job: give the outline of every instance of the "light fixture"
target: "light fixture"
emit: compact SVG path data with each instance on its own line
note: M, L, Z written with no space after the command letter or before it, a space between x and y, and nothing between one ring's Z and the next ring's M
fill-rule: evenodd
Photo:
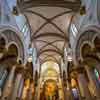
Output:
M73 56L69 55L67 56L67 60L71 62L72 61L72 57Z
M12 10L12 14L16 16L18 16L18 10L16 6L14 6Z
M80 7L80 15L85 15L86 13L86 7L84 5Z
M32 57L31 55L28 59L28 62L32 62Z

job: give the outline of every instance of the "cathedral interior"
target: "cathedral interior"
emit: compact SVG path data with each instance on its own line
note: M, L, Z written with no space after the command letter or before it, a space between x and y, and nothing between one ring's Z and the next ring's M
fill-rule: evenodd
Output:
M100 41L100 0L0 0L0 100L100 100Z

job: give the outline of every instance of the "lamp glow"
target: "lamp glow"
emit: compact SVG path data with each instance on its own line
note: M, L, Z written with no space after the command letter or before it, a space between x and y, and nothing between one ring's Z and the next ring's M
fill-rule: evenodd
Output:
M32 62L32 57L31 55L28 59L28 62Z

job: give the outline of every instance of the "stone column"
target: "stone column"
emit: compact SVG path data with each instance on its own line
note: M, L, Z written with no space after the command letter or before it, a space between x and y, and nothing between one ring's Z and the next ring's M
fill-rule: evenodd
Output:
M19 99L18 96L19 89L21 82L22 78L22 74L21 73L17 73L15 82L13 90L12 95L10 99L10 100L14 100Z
M3 91L3 98L2 96L3 100L8 99L11 93L13 86L13 81L14 79L16 66L13 66L10 73L9 72L8 81L7 79L6 84Z
M39 86L38 82L39 84L39 78L37 70L35 73L34 86L35 95L34 96L34 100L38 100L38 96L37 98L38 92L38 84Z
M100 88L97 86L95 78L94 73L92 73L92 72L88 65L85 65L85 67L89 80L92 87L94 91L96 97L100 99Z
M40 77L39 76L38 83L38 94L37 92L38 98L37 99L39 100L40 98L40 94L41 90L40 92L41 87L41 83L42 81Z
M25 79L23 91L22 96L22 100L27 100L27 96L29 88L30 83L30 79Z
M63 76L61 76L61 83L62 87L61 85L62 91L62 98L65 99L65 94L64 87L65 89L63 78Z
M63 74L63 88L64 96L64 100L67 100L67 80L66 75L66 71L64 69Z
M0 98L2 94L2 91L4 84L7 74L8 74L6 69L5 66L1 65L0 66Z
M79 73L77 78L79 86L79 87L81 94L82 97L86 99L84 100L93 100L91 98L90 91L89 91L87 82L85 77L83 73Z
M0 80L0 98L2 95L2 90L6 79L8 74L7 70L4 70L3 74Z
M30 84L28 96L28 100L32 100L33 98L33 93L32 95L33 91L32 92L33 88L33 82L30 83Z
M22 95L24 86L24 78L22 77L21 81L18 92L17 98L21 98L19 99L21 100Z
M2 67L0 64L0 79L1 79L5 69L3 65Z
M63 79L59 78L59 82L58 86L59 90L59 100L64 100L64 97L62 85L62 80Z
M65 100L73 100L72 94L71 91L71 83L69 82L69 78L67 81L67 90L66 88L67 92L67 99Z

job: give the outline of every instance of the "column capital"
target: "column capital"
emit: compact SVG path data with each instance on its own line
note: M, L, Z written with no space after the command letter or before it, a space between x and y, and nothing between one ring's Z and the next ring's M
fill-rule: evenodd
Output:
M22 65L18 64L16 66L16 74L21 73L19 74L24 74L24 67Z
M78 66L80 67L73 68L70 73L71 73L71 76L76 78L79 74L81 74L85 72L85 68L82 66Z

